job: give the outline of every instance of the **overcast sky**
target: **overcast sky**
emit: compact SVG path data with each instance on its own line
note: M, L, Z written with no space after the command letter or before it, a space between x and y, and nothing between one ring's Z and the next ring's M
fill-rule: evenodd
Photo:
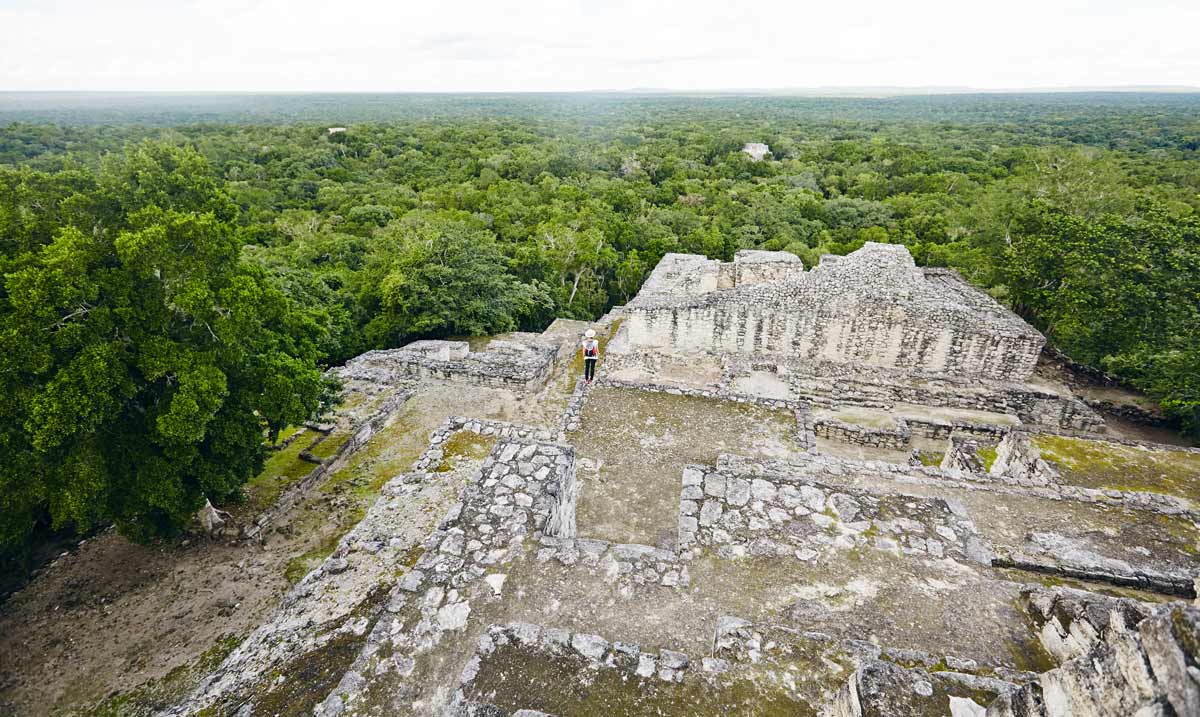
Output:
M655 2L651 0L420 0L324 0L0 0L0 90L544 91L649 88L693 89L846 86L968 86L982 89L1130 85L1200 85L1200 0L1013 0L986 3L975 0L821 0Z

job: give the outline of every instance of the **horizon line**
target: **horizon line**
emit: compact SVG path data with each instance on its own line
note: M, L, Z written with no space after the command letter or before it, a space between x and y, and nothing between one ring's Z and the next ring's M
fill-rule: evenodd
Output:
M992 88L940 85L835 85L799 87L701 88L694 89L645 87L621 88L521 90L423 90L401 89L351 90L333 89L173 89L169 88L137 89L40 89L0 90L0 95L69 94L124 95L148 94L153 95L185 94L190 95L305 95L328 94L363 95L377 94L390 95L578 95L595 94L660 95L692 95L696 94L759 95L858 96L867 97L917 95L1035 94L1106 93L1185 94L1200 93L1200 85L1148 85L1082 85Z

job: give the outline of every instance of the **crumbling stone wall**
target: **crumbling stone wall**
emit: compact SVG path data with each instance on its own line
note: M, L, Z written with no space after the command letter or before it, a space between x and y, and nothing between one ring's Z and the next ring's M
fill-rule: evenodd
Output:
M782 278L722 290L710 262L672 258L670 267L627 307L624 327L631 350L646 350L783 355L804 361L825 361L902 368L923 368L934 373L1019 380L1031 375L1045 339L1025 323L949 271L917 269L905 247L869 243L855 253L809 272L788 273ZM689 281L687 269L705 272L705 278Z
M493 340L484 351L470 352L468 342L430 340L413 342L401 348L369 351L355 358L335 371L343 378L386 380L394 381L402 378L419 379L458 380L481 385L523 391L533 390L544 384L551 373L567 352L561 344L543 340L536 334L517 335L520 340Z
M1028 434L1020 431L1014 431L1005 436L996 447L996 458L991 467L989 472L996 475L1003 475L1036 484L1047 484L1058 481L1059 476L1058 472L1040 457L1040 452L1032 443Z
M987 708L986 717L1151 717L1200 715L1200 609L1176 603L1152 607L1141 603L1060 588L1028 592L1024 598L1036 622L1042 622L1041 641L1062 662L1061 666L1043 673L1014 692L1000 697Z
M844 422L829 418L820 418L813 421L813 430L816 436L851 444L900 450L904 449L908 444L911 436L907 423L902 419L897 419L897 428L872 428Z
M758 475L692 466L683 471L679 526L679 543L682 550L694 545L714 548L720 556L735 560L748 555L792 558L809 562L834 549L875 549L936 558L951 557L974 560L977 553L967 542L979 539L973 524L964 516L956 515L942 499L882 496L848 488L835 488L796 476Z
M526 537L548 531L574 535L574 449L554 442L550 431L498 421L450 417L436 430L412 470L388 482L364 519L341 540L334 554L297 584L270 618L247 639L179 705L162 714L181 717L221 704L235 704L252 713L255 700L272 689L267 674L341 639L361 642L361 651L334 690L313 713L327 717L341 713L347 704L361 697L368 681L362 675L406 677L414 670L415 657L432 649L444 638L464 629L471 610L471 594L501 590L506 575L501 566L523 551ZM398 503L409 500L409 485L439 479L436 469L444 458L446 441L461 429L497 437L497 443L459 499L425 541L416 563L395 580L408 554L403 543L396 543ZM399 632L389 616L412 611L418 617ZM386 656L379 651L386 644Z
M1100 432L1104 427L1104 420L1097 412L1075 397L1011 381L996 381L932 375L921 371L904 371L879 367L868 368L828 362L789 366L788 379L795 396L821 404L857 405L890 409L894 404L905 403L936 407L972 409L1017 416L1024 423L1087 433Z

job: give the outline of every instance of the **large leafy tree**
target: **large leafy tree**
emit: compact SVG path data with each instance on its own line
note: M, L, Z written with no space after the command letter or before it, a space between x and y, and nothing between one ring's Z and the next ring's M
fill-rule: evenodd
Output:
M373 317L366 323L366 335L373 345L398 345L415 338L456 334L477 335L515 330L530 315L549 312L550 299L540 286L518 282L508 269L508 262L490 233L463 220L434 213L415 212L383 229L374 239L366 267L359 278L362 302Z
M65 184L50 176L27 172L6 175L21 204L0 215L4 251L0 289L0 454L0 550L19 550L39 518L82 527L112 522L127 536L141 540L178 533L205 501L230 498L263 463L263 435L317 412L326 389L316 362L322 329L267 282L263 271L242 261L234 225L237 209L217 187L203 158L191 149L147 142L106 160L95 180L69 175ZM23 217L52 216L57 221L33 223Z

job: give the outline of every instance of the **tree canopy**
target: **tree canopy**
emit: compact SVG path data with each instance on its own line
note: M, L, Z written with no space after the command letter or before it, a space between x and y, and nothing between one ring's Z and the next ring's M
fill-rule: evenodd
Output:
M268 279L266 270L242 259L236 227L237 207L220 188L203 157L193 150L160 143L142 143L104 161L95 176L76 168L47 176L26 170L0 170L8 202L0 216L5 251L0 260L0 441L6 461L0 462L0 548L19 548L43 513L55 524L93 525L115 523L124 534L143 540L177 533L206 499L228 499L262 464L264 434L314 415L326 390L317 362L324 329L317 318L297 306Z

